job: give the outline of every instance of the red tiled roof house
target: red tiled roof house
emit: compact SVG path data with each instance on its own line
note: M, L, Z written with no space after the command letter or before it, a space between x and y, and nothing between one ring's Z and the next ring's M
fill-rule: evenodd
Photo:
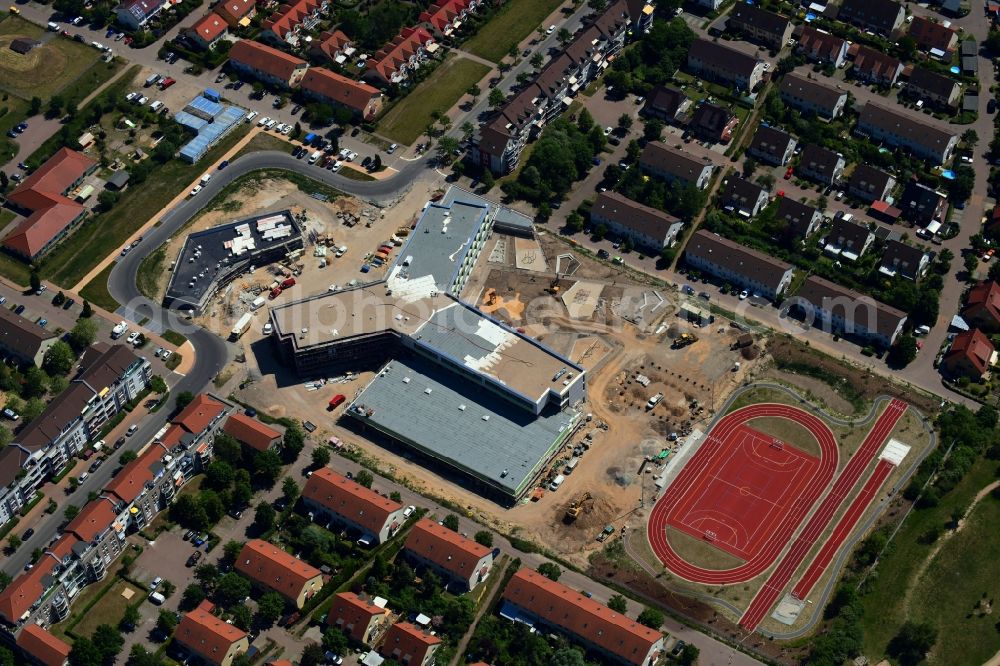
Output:
M225 0L215 6L214 11L227 22L232 29L238 26L249 26L251 19L256 15L256 4L255 0Z
M229 65L238 72L253 77L264 83L283 88L289 88L297 86L307 71L309 65L301 59L279 50L254 41L240 40L233 45L229 54Z
M306 96L320 102L348 110L354 115L366 121L372 121L382 108L382 93L370 85L350 79L325 68L315 66L307 71L301 82L301 89Z
M424 518L415 525L408 535L404 546L407 555L418 563L429 567L466 590L472 590L487 578L493 563L492 550L432 520Z
M979 329L973 329L969 331L964 331L956 335L949 350L944 356L941 363L943 370L948 374L955 377L965 376L976 380L980 379L990 370L995 352L994 346L988 337Z
M18 647L27 660L40 666L64 666L68 663L68 659L71 647L39 625L33 623L26 626L18 636L16 642Z
M393 535L404 522L402 504L383 497L376 492L338 474L326 467L316 471L308 480L302 494L302 500L310 511L337 520L362 533L362 539L375 544L384 542Z
M213 12L205 15L187 30L186 34L190 41L203 50L208 50L227 34L229 25L225 19Z
M480 4L479 0L440 0L430 6L427 10L420 14L419 21L427 25L438 34L444 36L450 36L455 30L459 28L468 14L475 11Z
M319 570L265 541L258 539L252 539L246 543L237 558L235 565L236 570L261 586L280 594L301 609L307 600L321 589L323 584L322 574Z
M97 168L98 162L79 152L63 147L25 180L7 197L8 203L19 212L27 216L3 241L4 246L12 252L28 259L34 259L49 250L85 217L86 211L82 205L67 196L82 183L83 179Z
M974 286L968 293L966 304L961 313L962 318L972 327L991 333L1000 331L1000 284L993 281L983 281Z
M227 623L210 613L211 604L203 604L183 617L175 633L174 639L182 646L206 662L215 666L230 666L235 657L246 652L249 648L249 641L246 633L233 625Z
M403 29L396 37L373 56L367 60L367 76L386 84L397 84L406 80L410 72L419 67L429 46L434 43L433 35L425 29L409 27Z
M566 586L551 580L531 569L522 568L509 581L503 593L502 617L531 624L542 624L569 635L615 663L644 666L655 663L664 646L663 634L659 631L649 628Z
M294 46L298 44L301 29L310 30L318 23L329 4L327 0L293 0L293 2L281 6L263 25L263 29L260 36L262 40L278 44L286 43Z
M377 642L379 638L391 622L391 612L387 609L374 604L371 599L363 598L352 592L342 592L334 595L334 600L326 619L327 626L335 627L344 632L350 638L359 643L369 646Z
M385 640L379 650L381 655L389 659L394 659L397 663L409 666L429 666L434 663L435 654L441 643L441 639L408 622L400 622L391 626L387 633Z
M275 450L279 447L282 437L282 433L243 413L235 412L229 416L222 430L240 443L256 451Z

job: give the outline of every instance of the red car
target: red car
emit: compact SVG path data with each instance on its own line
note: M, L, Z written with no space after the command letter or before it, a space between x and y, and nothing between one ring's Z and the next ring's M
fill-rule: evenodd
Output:
M176 80L169 77L161 81L160 86L161 90L165 90L171 86L176 83Z
M329 401L328 412L333 410L340 405L345 402L346 398L343 394L337 394Z
M789 180L791 177L793 173L793 167L789 166L784 175L784 180Z

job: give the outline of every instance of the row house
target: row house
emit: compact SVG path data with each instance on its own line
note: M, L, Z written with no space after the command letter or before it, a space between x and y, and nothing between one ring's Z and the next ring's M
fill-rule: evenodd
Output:
M306 97L334 107L347 109L355 116L367 122L373 120L382 109L383 95L379 90L365 83L353 80L322 67L309 68L301 82L301 89Z
M715 143L727 143L732 138L732 134L739 122L738 117L727 108L706 101L698 104L687 126L689 130L701 139Z
M666 123L676 123L685 115L692 102L682 92L674 87L660 85L654 88L646 95L646 99L641 112L644 116L661 120Z
M830 33L810 26L804 26L795 50L813 62L838 68L844 66L847 57L848 45L846 40Z
M926 271L929 266L931 256L923 250L894 239L886 240L886 244L879 268L879 273L889 278L900 277L913 281L918 280Z
M921 100L926 104L930 106L952 110L957 108L961 95L961 87L959 83L950 77L919 66L913 66L905 90L906 94L912 98Z
M647 627L567 586L551 580L531 569L522 568L511 577L502 594L501 616L510 620L557 631L584 645L587 649L601 655L607 662L632 666L653 666L664 651L664 636L660 631Z
M942 58L956 49L958 40L958 32L950 27L921 16L914 16L909 26L909 35L916 43L919 48Z
M758 251L744 246L705 230L699 230L693 234L685 249L685 260L688 265L755 294L773 300L783 293L790 285L793 275L793 267L789 264Z
M784 223L783 234L786 244L790 246L811 236L819 229L823 219L822 211L816 207L797 201L790 197L781 197L776 213L776 219Z
M755 134L747 150L747 154L761 162L773 166L785 166L791 158L797 145L796 139L788 133L773 127L761 125Z
M1000 332L1000 284L989 279L978 283L968 293L965 305L961 311L962 318L972 327L978 328L990 333Z
M664 180L668 183L676 183L682 186L692 186L703 190L709 185L715 165L705 160L699 160L684 152L659 141L651 141L646 144L639 158L639 167L644 173Z
M634 246L648 249L658 253L667 248L674 246L684 225L678 218L632 200L616 192L602 192L598 197L591 209L590 216L592 225L604 225L612 235L621 240L628 239Z
M283 5L269 18L263 24L260 39L276 45L286 45L296 46L299 41L300 31L309 31L318 24L329 6L329 0L295 0L287 4Z
M903 69L901 61L889 55L866 46L857 46L851 73L854 78L881 86L890 87L895 84Z
M170 424L157 440L169 449L178 447L187 452L185 459L185 471L189 473L193 470L199 471L205 467L214 455L213 445L215 433L224 425L226 417L235 411L235 405L213 395L204 393L199 395L171 420Z
M944 221L947 211L947 199L946 195L911 179L906 185L901 195L896 203L901 212L903 218L918 225L925 227L935 221Z
M302 492L302 500L312 516L324 516L327 520L339 522L361 533L362 539L374 544L384 543L404 524L403 507L400 503L383 497L376 492L338 474L327 468L321 468L313 473Z
M908 113L903 113L869 102L862 109L855 131L860 135L865 136L874 141L881 142L893 147L906 148L916 156L938 166L949 160L958 142L958 136L951 132L926 123L913 117Z
M848 194L869 204L879 201L885 201L896 186L896 179L889 174L866 164L858 164L854 170L848 182Z
M729 14L727 28L743 36L748 41L761 45L775 51L779 51L791 38L793 25L788 17L758 7L752 4L742 2L738 2Z
M199 607L185 614L178 625L174 635L174 641L202 661L212 666L230 666L235 658L249 650L249 639L246 632L214 615L211 611L213 607L211 603L204 601Z
M326 624L344 633L352 640L368 647L378 642L392 621L392 613L385 606L384 599L373 599L350 592L341 592L334 595L333 602L326 618Z
M419 68L426 59L428 53L437 48L433 35L424 28L406 27L396 37L373 56L366 61L367 70L365 76L387 85L394 85L404 83L412 72Z
M824 253L830 256L854 262L864 254L875 239L875 235L867 225L855 223L850 214L838 214L834 218L830 229L822 243Z
M767 189L739 176L730 176L720 197L720 204L723 209L747 219L753 218L768 204L770 196Z
M284 89L296 87L305 75L308 69L306 61L274 48L252 40L241 40L232 45L229 55L229 66L237 72L258 80L266 84Z
M309 49L314 56L323 57L338 64L344 64L348 58L356 52L353 41L344 33L338 29L321 33L320 38L311 43Z
M901 27L906 15L904 7L894 0L843 0L837 18L841 21L854 24L866 29L885 36L890 36Z
M846 107L848 96L847 92L819 82L811 78L794 73L790 73L783 78L780 85L780 95L783 102L805 114L814 114L819 117L828 120L834 119L841 115Z
M695 74L711 80L732 85L740 91L752 92L763 79L765 71L763 62L741 51L704 39L698 38L691 43L687 56L687 68Z
M230 28L243 27L248 27L256 13L256 4L255 0L224 0L214 6L214 12L226 21Z
M809 324L831 334L857 339L864 343L886 348L890 347L902 331L908 316L904 312L857 292L815 275L807 278L795 296L790 299L790 306L799 312Z
M796 172L799 175L824 185L831 186L839 182L843 174L846 162L842 155L834 151L819 146L815 144L809 144L804 147L800 156Z
M216 43L225 38L228 33L228 23L220 16L214 12L205 15L192 26L186 30L185 34L190 42L202 50L207 50L213 47Z
M440 37L449 37L460 27L470 13L474 13L480 7L480 0L439 0L419 15L419 22L426 25Z
M302 609L307 600L317 593L323 586L323 577L318 569L278 548L269 542L259 539L251 539L244 546L236 559L235 569L258 585L281 595L298 609Z
M978 381L984 378L996 362L997 353L991 340L979 328L957 333L948 350L941 359L941 368L943 373L952 378L966 377Z
M391 659L396 663L411 666L431 666L435 661L435 656L442 643L441 639L432 632L408 622L399 622L392 625L386 633L385 638L379 649L379 653L387 659Z
M610 5L595 21L586 27L562 53L553 58L532 82L526 85L502 106L497 116L481 128L477 142L477 154L479 164L497 174L507 174L516 167L523 149L548 121L556 117L568 107L574 94L580 90L609 65L611 60L623 47L629 24L624 0L619 0Z
M80 370L67 389L50 401L43 412L16 435L9 446L17 449L20 466L17 491L21 496L21 501L26 503L45 479L57 473L99 433L101 428L144 391L152 376L150 363L122 345L109 346L103 343L97 343L85 352L80 361ZM16 457L9 454L4 459L9 465Z
M491 549L463 536L433 520L423 518L414 525L407 537L404 547L406 555L419 565L427 567L435 571L458 590L471 591L487 579L493 564L493 554Z

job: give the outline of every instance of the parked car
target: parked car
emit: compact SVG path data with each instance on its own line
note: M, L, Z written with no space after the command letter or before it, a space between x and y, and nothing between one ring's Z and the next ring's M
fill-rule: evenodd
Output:
M153 579L149 585L149 589L152 591L157 589L163 581L163 577L158 576Z
M138 424L134 424L130 426L129 427L126 433L127 436L132 436L138 429Z
M21 542L26 541L31 538L35 532L36 531L32 528L28 528L22 535L21 540L23 541Z
M189 568L195 566L201 558L203 554L199 551L195 551L186 561L186 566Z
M197 533L193 530L187 530L182 536L182 540L187 541L188 541Z

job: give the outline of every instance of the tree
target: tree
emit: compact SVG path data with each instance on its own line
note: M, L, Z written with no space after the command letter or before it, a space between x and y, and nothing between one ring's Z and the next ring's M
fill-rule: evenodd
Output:
M619 118L617 122L618 127L627 132L631 128L633 124L633 118L627 113L623 113Z
M491 172L488 167L484 169L481 181L486 191L488 191L494 187L495 183L495 179L492 172Z
M463 139L467 140L474 134L475 130L475 126L469 121L464 121L460 127L460 129Z
M29 282L31 291L36 292L40 289L41 283L40 278L37 271L32 270L29 277Z
M916 358L917 351L916 340L914 336L909 334L903 334L897 338L896 342L891 348L888 355L887 362L891 367L897 369L905 367Z
M234 481L235 476L235 472L231 465L223 460L214 460L207 466L205 481L209 487L220 491L228 489Z
M254 462L254 472L259 481L268 488L272 487L280 476L282 469L282 461L279 455L273 450L266 450L255 453Z
M80 512L80 508L74 505L70 505L65 508L64 513L64 517L67 522L72 521Z
M253 622L256 627L263 630L271 627L281 616L284 611L285 605L285 601L283 597L276 592L271 591L262 595L257 604L257 611L254 617Z
M96 341L97 335L97 324L91 319L79 319L67 335L67 340L69 344L77 353L81 353L89 347Z
M227 433L219 432L215 437L213 446L216 458L226 461L235 468L239 468L242 461L242 451L241 446L237 440Z
M171 506L169 510L169 515L170 519L187 528L199 530L204 530L211 524L205 509L197 498L189 494L181 494Z
M242 605L238 605L233 610L233 621L236 626L245 631L249 631L253 625L253 617L249 607Z
M8 549L11 551L15 551L22 545L22 541L20 537L15 534L11 534L8 540Z
M50 98L47 109L45 114L47 118L55 118L61 115L64 104L63 98L59 95L55 95Z
M88 319L93 316L93 309L88 300L84 300L82 304L82 309L80 317L82 319Z
M645 122L643 130L643 136L648 141L658 141L661 137L665 127L664 123L657 119L650 119Z
M573 39L573 35L568 29L564 28L560 28L557 33L557 39L563 47Z
M293 478L286 476L283 481L282 488L283 497L290 503L294 502L299 497L299 487Z
M103 190L98 196L99 210L103 212L111 210L120 198L120 194L117 192L109 190Z
M478 98L482 92L481 88L477 85L473 84L466 89L466 93L470 95L474 99Z
M346 652L348 648L348 642L344 633L337 628L331 627L323 634L322 643L324 650L340 655Z
M554 581L558 581L562 572L558 566L550 562L544 562L538 566L537 571L544 576Z
M38 115L41 109L42 103L42 99L37 96L33 96L30 101L29 114L27 115L31 116Z
M311 643L304 649L299 661L299 666L318 666L321 664L325 663L325 656L323 648L319 644Z
M976 269L979 264L979 260L975 253L970 251L965 254L963 262L965 270L968 274L970 280L973 280Z
M686 644L678 658L679 663L683 666L693 666L697 661L701 651L695 646L690 644Z
M12 581L12 577L8 574L6 572L0 571L0 591L2 591L8 587Z
M1000 31L996 30L990 30L984 44L987 50L995 54L1000 54Z
M161 594L166 598L170 598L176 590L176 585L169 580L165 580L161 583L160 590Z
M205 599L207 595L203 587L195 583L192 583L187 586L182 594L180 605L180 609L187 610L194 609Z
M237 481L234 485L231 492L231 498L233 505L240 508L248 506L253 496L253 490L249 483L241 481Z
M627 609L627 601L621 594L615 594L610 597L606 605L611 609L619 613L625 613Z
M970 146L973 146L978 143L979 139L978 134L974 129L969 129L962 133L961 140Z
M199 565L195 569L194 576L200 585L209 590L213 589L219 577L220 573L218 567L214 564L207 563Z
M223 607L228 608L242 602L245 598L249 596L251 589L251 582L236 572L228 572L220 577L213 592L215 600Z
M460 148L460 143L458 139L450 136L442 136L438 141L435 149L438 155L444 158Z
M94 631L90 639L101 656L101 662L107 666L113 666L116 656L120 653L124 644L124 639L121 634L116 628L106 624L101 624Z
M242 550L244 546L244 543L230 539L223 548L224 552L224 559L222 561L230 565L234 563Z
M578 115L576 123L578 129L583 133L589 132L595 125L595 121L589 111L585 108L583 108Z
M554 652L548 663L554 666L585 666L586 663L583 655L578 649L571 647L564 647Z
M580 232L584 227L585 222L583 216L578 211L574 210L567 217L566 226L574 232Z
M311 455L312 465L317 468L322 468L329 464L331 457L331 455L328 449L324 447L319 447L314 449Z
M135 629L142 618L137 606L133 605L128 605L125 610L122 618L119 624L120 629L125 632L131 632Z
M362 469L355 475L354 480L358 484L370 489L374 481L374 477L368 470Z
M141 643L135 643L130 650L128 658L126 662L126 666L163 666L163 661L153 653L150 653Z
M74 641L69 657L69 662L70 666L101 666L102 662L102 652L93 644L91 640L85 637L81 637Z
M454 514L447 514L443 520L443 526L455 532L458 532L460 525L458 516Z
M126 450L118 456L118 461L120 465L125 465L137 459L138 457L137 452L130 450Z
M937 641L937 630L930 624L907 621L901 627L899 631L889 643L887 652L891 656L896 657L902 666L914 666L922 661Z
M657 609L647 607L641 612L637 618L638 623L653 629L659 629L662 625L664 621L664 616L662 612Z
M254 526L261 531L268 531L273 527L275 518L275 510L268 502L262 502L256 506L254 521Z
M202 490L198 496L198 505L204 512L209 522L205 527L206 529L213 524L217 523L221 519L225 513L225 506L218 494L212 490Z
M488 96L488 103L491 108L496 108L502 105L505 100L505 96L499 88L492 88Z
M160 375L155 375L150 379L149 386L152 391L158 394L164 394L169 390L165 381Z
M494 541L492 532L485 530L480 530L474 536L474 540L478 543L488 548L492 548Z
M190 404L194 400L195 396L191 391L183 391L178 393L175 399L176 408L178 412L182 410Z

